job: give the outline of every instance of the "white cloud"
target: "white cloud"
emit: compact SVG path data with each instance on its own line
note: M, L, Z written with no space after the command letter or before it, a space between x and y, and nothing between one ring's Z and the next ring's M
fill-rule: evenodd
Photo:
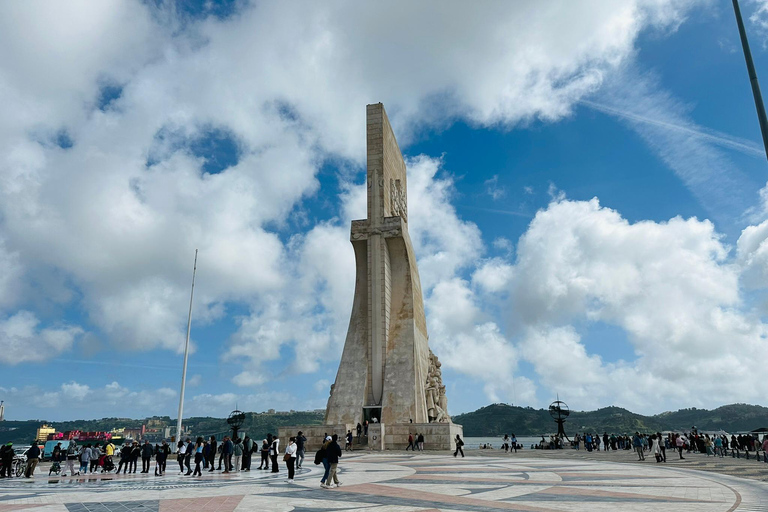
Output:
M494 175L491 179L485 180L484 184L486 188L486 193L495 201L500 199L506 195L506 191L503 186L499 186L498 181L498 175Z
M45 361L62 353L71 350L76 340L84 331L78 327L64 326L40 328L40 321L33 312L22 310L7 318L0 318L0 362L7 364L15 364L23 362L30 362Z
M739 285L740 267L728 259L729 249L709 221L675 218L663 223L645 221L631 224L614 211L593 201L555 201L545 210L539 212L518 244L518 259L515 265L511 307L521 342L520 350L547 387L560 390L580 399L580 407L591 407L609 400L639 410L659 411L667 406L758 400L768 389L759 374L759 361L744 355L760 353L768 335L768 327L757 314L744 306ZM624 329L637 357L635 361L606 363L598 355L588 353L574 325L601 321ZM674 394L658 396L647 392L651 389L676 389Z
M472 282L487 292L493 293L508 289L514 273L514 267L500 258L494 258L480 264L472 275Z

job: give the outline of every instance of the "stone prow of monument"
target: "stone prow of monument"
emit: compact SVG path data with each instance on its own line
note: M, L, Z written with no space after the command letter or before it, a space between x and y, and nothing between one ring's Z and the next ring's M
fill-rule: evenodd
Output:
M463 433L461 426L453 424L447 411L447 401L439 360L430 350L421 288L416 259L408 231L407 186L406 166L383 105L379 103L367 106L367 219L352 221L351 236L356 262L356 284L350 323L335 382L331 387L323 426L282 427L279 432L282 439L301 431L308 437L308 450L320 445L323 435L336 433L341 437L350 430L354 433L358 423L369 421L368 446L373 449L406 448L409 434L424 433L426 447L436 449L454 449L454 435Z

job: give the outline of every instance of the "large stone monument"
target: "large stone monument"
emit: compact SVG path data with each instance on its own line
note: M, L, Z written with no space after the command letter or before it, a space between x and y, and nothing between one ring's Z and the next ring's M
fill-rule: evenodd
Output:
M352 221L351 239L356 259L356 285L350 324L335 382L331 387L323 426L287 427L279 429L282 439L302 430L308 439L308 449L314 449L326 433L345 434L359 423L369 422L367 444L371 449L406 448L409 434L424 433L426 448L453 449L455 434L463 432L461 426L453 424L447 411L447 400L441 374L441 363L428 347L428 337L420 281L415 257L408 231L406 167L383 105L379 104L367 105L367 219Z

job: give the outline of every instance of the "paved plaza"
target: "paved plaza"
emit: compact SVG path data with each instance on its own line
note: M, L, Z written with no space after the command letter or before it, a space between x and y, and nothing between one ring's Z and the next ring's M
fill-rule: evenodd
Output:
M768 483L676 467L660 467L653 463L641 465L567 457L562 458L514 456L470 456L456 459L449 455L425 454L366 454L345 455L340 466L341 488L326 490L318 487L323 468L307 461L293 484L287 484L285 470L278 475L260 471L227 475L205 473L202 478L184 477L170 471L164 478L140 474L50 478L39 474L33 479L0 480L0 511L95 512L168 512L185 511L216 512L252 511L419 511L480 511L505 510L534 512L557 511L632 511L636 510L713 512L768 510Z

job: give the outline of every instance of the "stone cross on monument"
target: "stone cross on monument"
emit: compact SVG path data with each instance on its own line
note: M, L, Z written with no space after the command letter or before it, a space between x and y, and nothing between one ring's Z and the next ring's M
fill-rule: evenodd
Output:
M349 327L336 378L331 390L323 425L279 427L280 438L284 439L301 431L307 438L307 450L316 449L327 434L336 433L342 437L359 423L370 422L366 441L371 449L406 448L409 435L424 434L430 449L455 449L454 436L462 432L461 426L452 423L447 411L447 400L441 374L441 363L429 348L421 286L415 257L408 230L406 166L383 106L379 103L367 106L367 219L352 221L351 238L356 260L356 285Z

